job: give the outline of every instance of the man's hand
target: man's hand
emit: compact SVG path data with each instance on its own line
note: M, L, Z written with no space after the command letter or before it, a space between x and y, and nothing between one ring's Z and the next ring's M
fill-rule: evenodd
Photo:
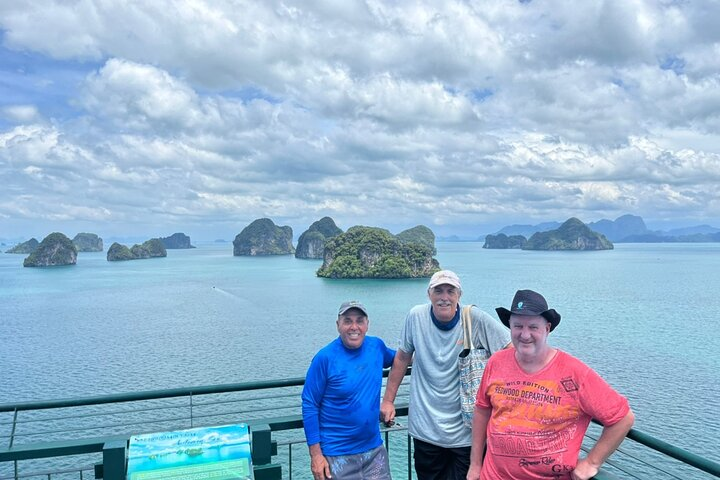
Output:
M394 403L388 400L382 400L380 408L380 412L381 420L387 424L394 421L396 413Z
M327 460L320 449L319 444L310 445L311 461L311 470L314 480L324 480L332 478L330 468Z
M590 463L586 458L584 458L579 460L575 468L571 473L571 480L588 480L594 477L600 469Z

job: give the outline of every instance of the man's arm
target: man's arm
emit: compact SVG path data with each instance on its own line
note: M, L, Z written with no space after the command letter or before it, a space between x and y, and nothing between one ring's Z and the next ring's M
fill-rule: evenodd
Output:
M485 447L487 431L487 427L491 414L491 408L481 408L476 405L474 410L472 430L472 444L470 458L470 465L467 476L467 480L480 480L480 476L483 463L483 455Z
M311 470L314 480L321 480L332 479L329 465L322 451L319 443L309 445L309 450L311 458Z
M302 407L303 425L311 458L311 470L314 480L324 480L331 478L329 465L321 449L320 442L320 406L323 400L327 378L327 374L323 360L320 356L316 356L312 361L307 373L304 387L301 395Z
M588 480L597 474L601 466L605 461L618 447L622 442L631 428L634 422L634 414L630 410L627 415L615 424L603 428L601 436L596 443L588 453L587 457L579 460L571 475L572 480Z
M385 391L381 405L381 417L384 422L390 422L394 420L395 416L395 409L394 402L400 385L406 373L408 367L412 359L412 354L406 352L401 349L398 349L393 362L386 384Z

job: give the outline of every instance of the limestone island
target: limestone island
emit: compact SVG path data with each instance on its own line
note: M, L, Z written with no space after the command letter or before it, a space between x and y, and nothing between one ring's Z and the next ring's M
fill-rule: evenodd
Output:
M418 225L418 226L408 229L397 234L396 238L404 244L417 243L429 247L432 251L433 255L437 254L435 246L435 236L431 229L423 225Z
M297 246L295 252L295 257L305 259L322 259L324 255L325 243L329 240L344 232L337 226L332 218L328 217L325 217L315 222L299 237Z
M292 228L289 226L276 226L273 221L267 218L262 218L254 221L242 230L235 238L233 242L233 256L254 256L277 255L293 254L296 251L292 244Z
M614 246L604 235L592 230L580 220L573 217L564 222L558 229L542 232L534 233L523 248L523 250L606 250L613 249Z
M40 244L37 239L33 238L25 242L16 245L5 252L5 253L18 254L31 254L37 249Z
M45 237L36 250L29 255L23 262L23 267L45 267L54 266L75 265L77 261L77 249L70 239L62 233L54 232Z
M495 235L487 235L485 238L485 242L482 248L489 249L523 249L527 243L527 239L522 235L512 235L508 236L502 233Z
M317 276L332 278L407 278L428 277L440 269L438 261L433 258L434 245L430 247L423 243L405 243L385 229L365 226L356 226L326 242L323 265L317 272Z
M76 247L79 252L103 252L103 240L97 235L93 233L79 233L73 238L72 242Z
M191 244L190 237L182 233L175 233L168 237L160 237L161 242L162 242L166 249L188 249L197 248Z
M166 249L162 242L159 238L153 238L140 244L136 244L129 248L116 242L111 245L107 253L107 261L121 261L163 257L167 257Z

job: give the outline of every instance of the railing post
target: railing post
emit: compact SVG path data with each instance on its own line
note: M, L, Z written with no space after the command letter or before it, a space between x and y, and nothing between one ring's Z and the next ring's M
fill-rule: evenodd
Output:
M193 396L191 391L189 396L190 402L190 425L191 429L194 425L193 420Z
M103 480L125 480L126 451L127 445L127 440L113 440L105 443L103 449Z
M270 464L273 450L272 445L271 429L268 424L260 424L252 427L252 442L251 451L255 480L281 480L282 477L280 464Z
M9 444L8 448L12 448L14 441L14 437L16 430L17 418L18 412L17 408L15 408L13 418L12 427L11 431Z

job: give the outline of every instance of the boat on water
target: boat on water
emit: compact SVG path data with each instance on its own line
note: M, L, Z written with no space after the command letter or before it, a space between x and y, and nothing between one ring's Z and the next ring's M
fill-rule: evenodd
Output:
M129 444L134 435L151 432L180 432L198 428L241 423L249 429L252 473L239 474L230 469L216 474L213 478L252 478L256 480L311 479L300 413L300 391L304 382L303 377L280 380L181 388L82 398L0 405L0 480L86 478L125 479ZM660 439L634 429L595 478L600 480L639 479L687 479L720 478L720 464L675 446L667 439ZM412 449L403 420L407 413L408 383L406 378L398 397L398 424L382 429L394 477L412 479ZM196 460L202 456L202 446L185 448L186 457ZM600 431L591 427L586 437L592 442ZM151 478L178 478L170 476L157 476Z

